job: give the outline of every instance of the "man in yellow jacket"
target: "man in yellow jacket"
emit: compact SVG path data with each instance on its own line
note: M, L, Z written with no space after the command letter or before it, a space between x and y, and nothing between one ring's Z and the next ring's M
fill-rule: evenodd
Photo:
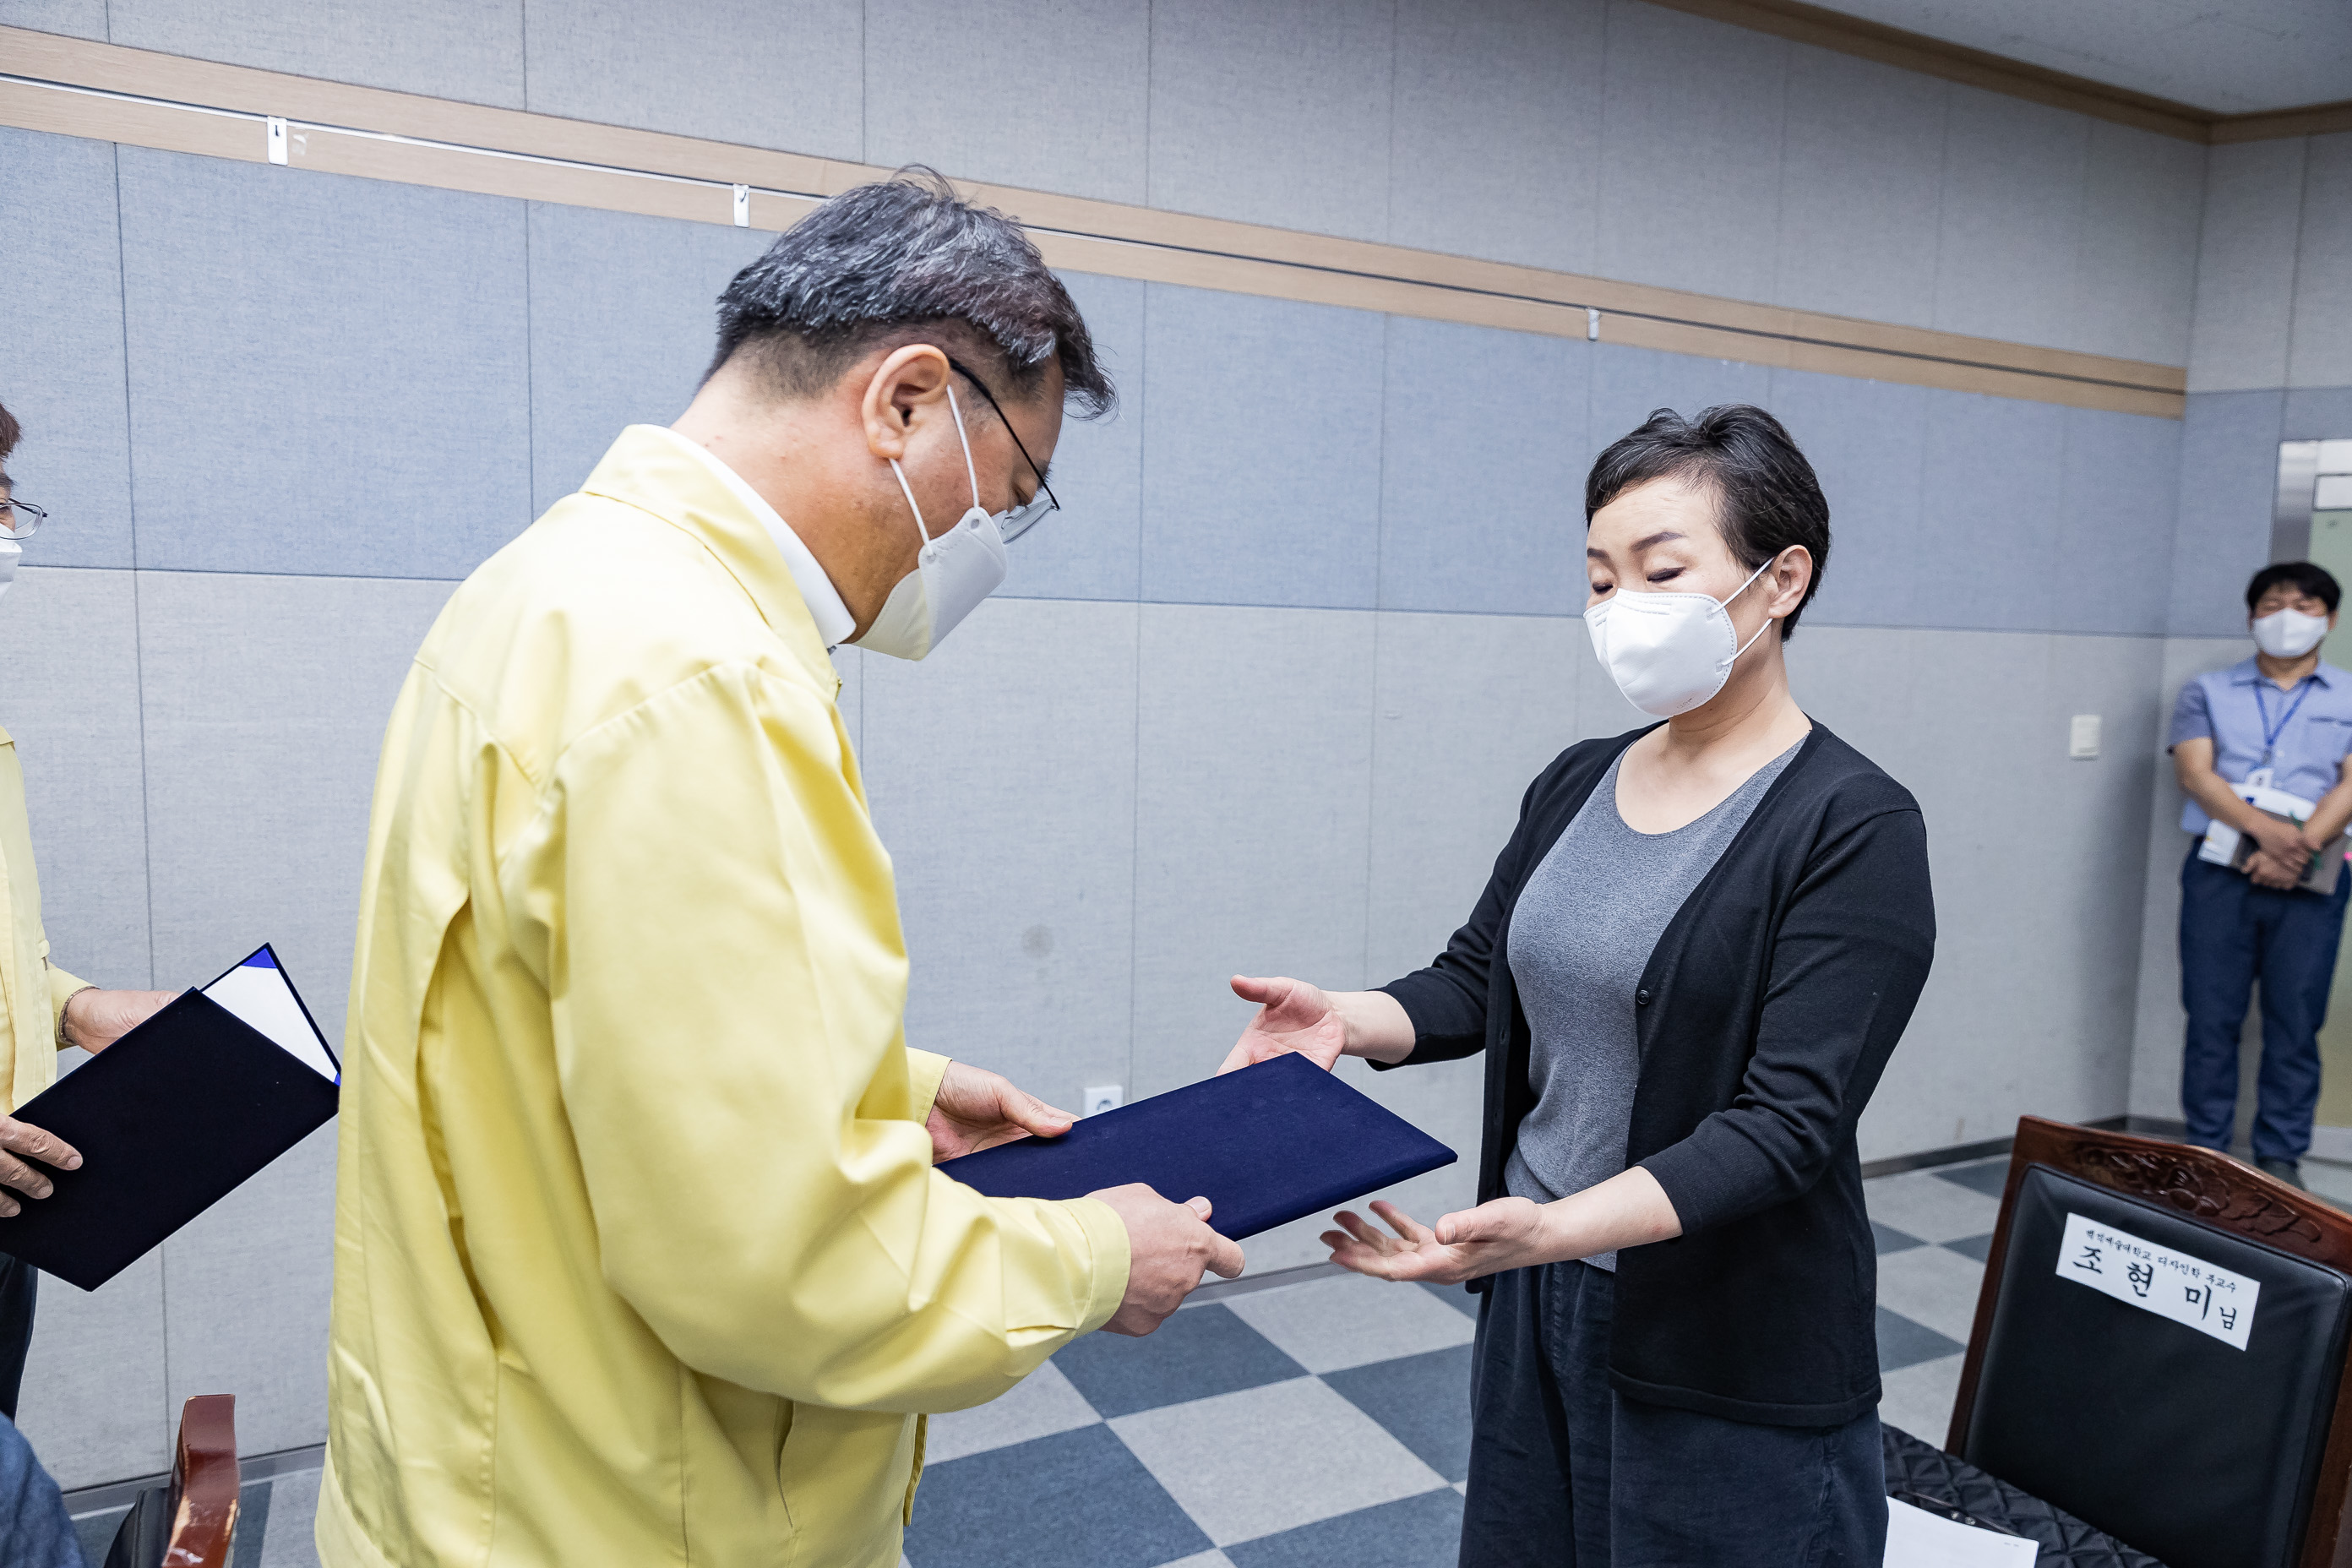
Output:
M170 1000L170 993L100 990L52 963L43 924L22 770L13 738L0 729L0 1415L14 1420L34 1319L38 1270L7 1255L6 1218L20 1212L22 1202L47 1197L53 1187L42 1167L74 1169L82 1163L79 1151L42 1129L14 1120L10 1113L56 1080L58 1050L68 1045L97 1052ZM5 465L21 437L21 426L5 407L0 405L0 599L10 592L23 545L47 515L37 507L17 501Z
M316 1536L326 1566L689 1564L893 1568L921 1458L922 1416L1001 1395L1072 1337L1100 1327L1148 1333L1210 1269L1238 1273L1240 1251L1204 1225L1206 1210L1131 1186L1070 1202L986 1199L931 1168L935 1158L1069 1121L992 1075L907 1047L901 1026L907 967L888 858L873 832L826 651L836 641L919 658L1003 576L1003 542L1053 505L1043 485L1066 398L1097 412L1112 395L1075 306L1017 227L936 187L901 179L835 197L730 286L714 372L675 428L628 428L584 483L460 586L417 656L386 734L371 828L345 1052L331 1363L331 1436Z

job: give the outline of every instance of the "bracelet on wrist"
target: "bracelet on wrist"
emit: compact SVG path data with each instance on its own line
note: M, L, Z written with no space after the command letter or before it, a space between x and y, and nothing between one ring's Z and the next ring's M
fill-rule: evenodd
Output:
M64 1005L58 1008L57 1019L56 1042L58 1048L79 1047L68 1037L67 1023L72 1003L83 994L101 988L95 985L86 985L68 994Z

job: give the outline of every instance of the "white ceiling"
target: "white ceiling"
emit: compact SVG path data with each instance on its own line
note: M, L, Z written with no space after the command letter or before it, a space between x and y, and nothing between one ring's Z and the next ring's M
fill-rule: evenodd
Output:
M1829 9L2038 66L2189 104L2211 112L2242 113L2352 99L2352 0L1813 0Z

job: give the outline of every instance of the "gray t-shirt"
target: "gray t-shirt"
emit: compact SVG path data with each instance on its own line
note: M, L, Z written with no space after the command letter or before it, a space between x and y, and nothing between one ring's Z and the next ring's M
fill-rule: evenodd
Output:
M1798 750L1793 746L1759 769L1720 805L1681 828L1654 836L1627 826L1615 805L1620 755L1520 891L1507 937L1507 960L1532 1033L1529 1080L1538 1102L1522 1122L1504 1177L1509 1194L1546 1203L1594 1185L1623 1171L1637 1071L1635 991L1658 940ZM1613 1271L1617 1257L1613 1250L1585 1260Z

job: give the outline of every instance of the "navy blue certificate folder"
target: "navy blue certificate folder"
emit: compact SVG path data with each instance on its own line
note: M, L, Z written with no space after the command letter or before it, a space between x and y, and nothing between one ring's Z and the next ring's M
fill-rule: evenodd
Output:
M97 1289L336 1115L338 1064L266 946L209 986L184 992L97 1056L17 1109L16 1118L60 1137L83 1155L84 1164L73 1172L42 1166L55 1185L48 1199L23 1199L19 1215L0 1219L0 1249L84 1289Z
M1204 1195L1213 1204L1212 1228L1236 1241L1453 1163L1457 1154L1303 1056L1288 1054L1086 1119L1059 1139L1022 1139L945 1163L939 1168L988 1195L1069 1199L1104 1188L1140 1182L1174 1202Z

